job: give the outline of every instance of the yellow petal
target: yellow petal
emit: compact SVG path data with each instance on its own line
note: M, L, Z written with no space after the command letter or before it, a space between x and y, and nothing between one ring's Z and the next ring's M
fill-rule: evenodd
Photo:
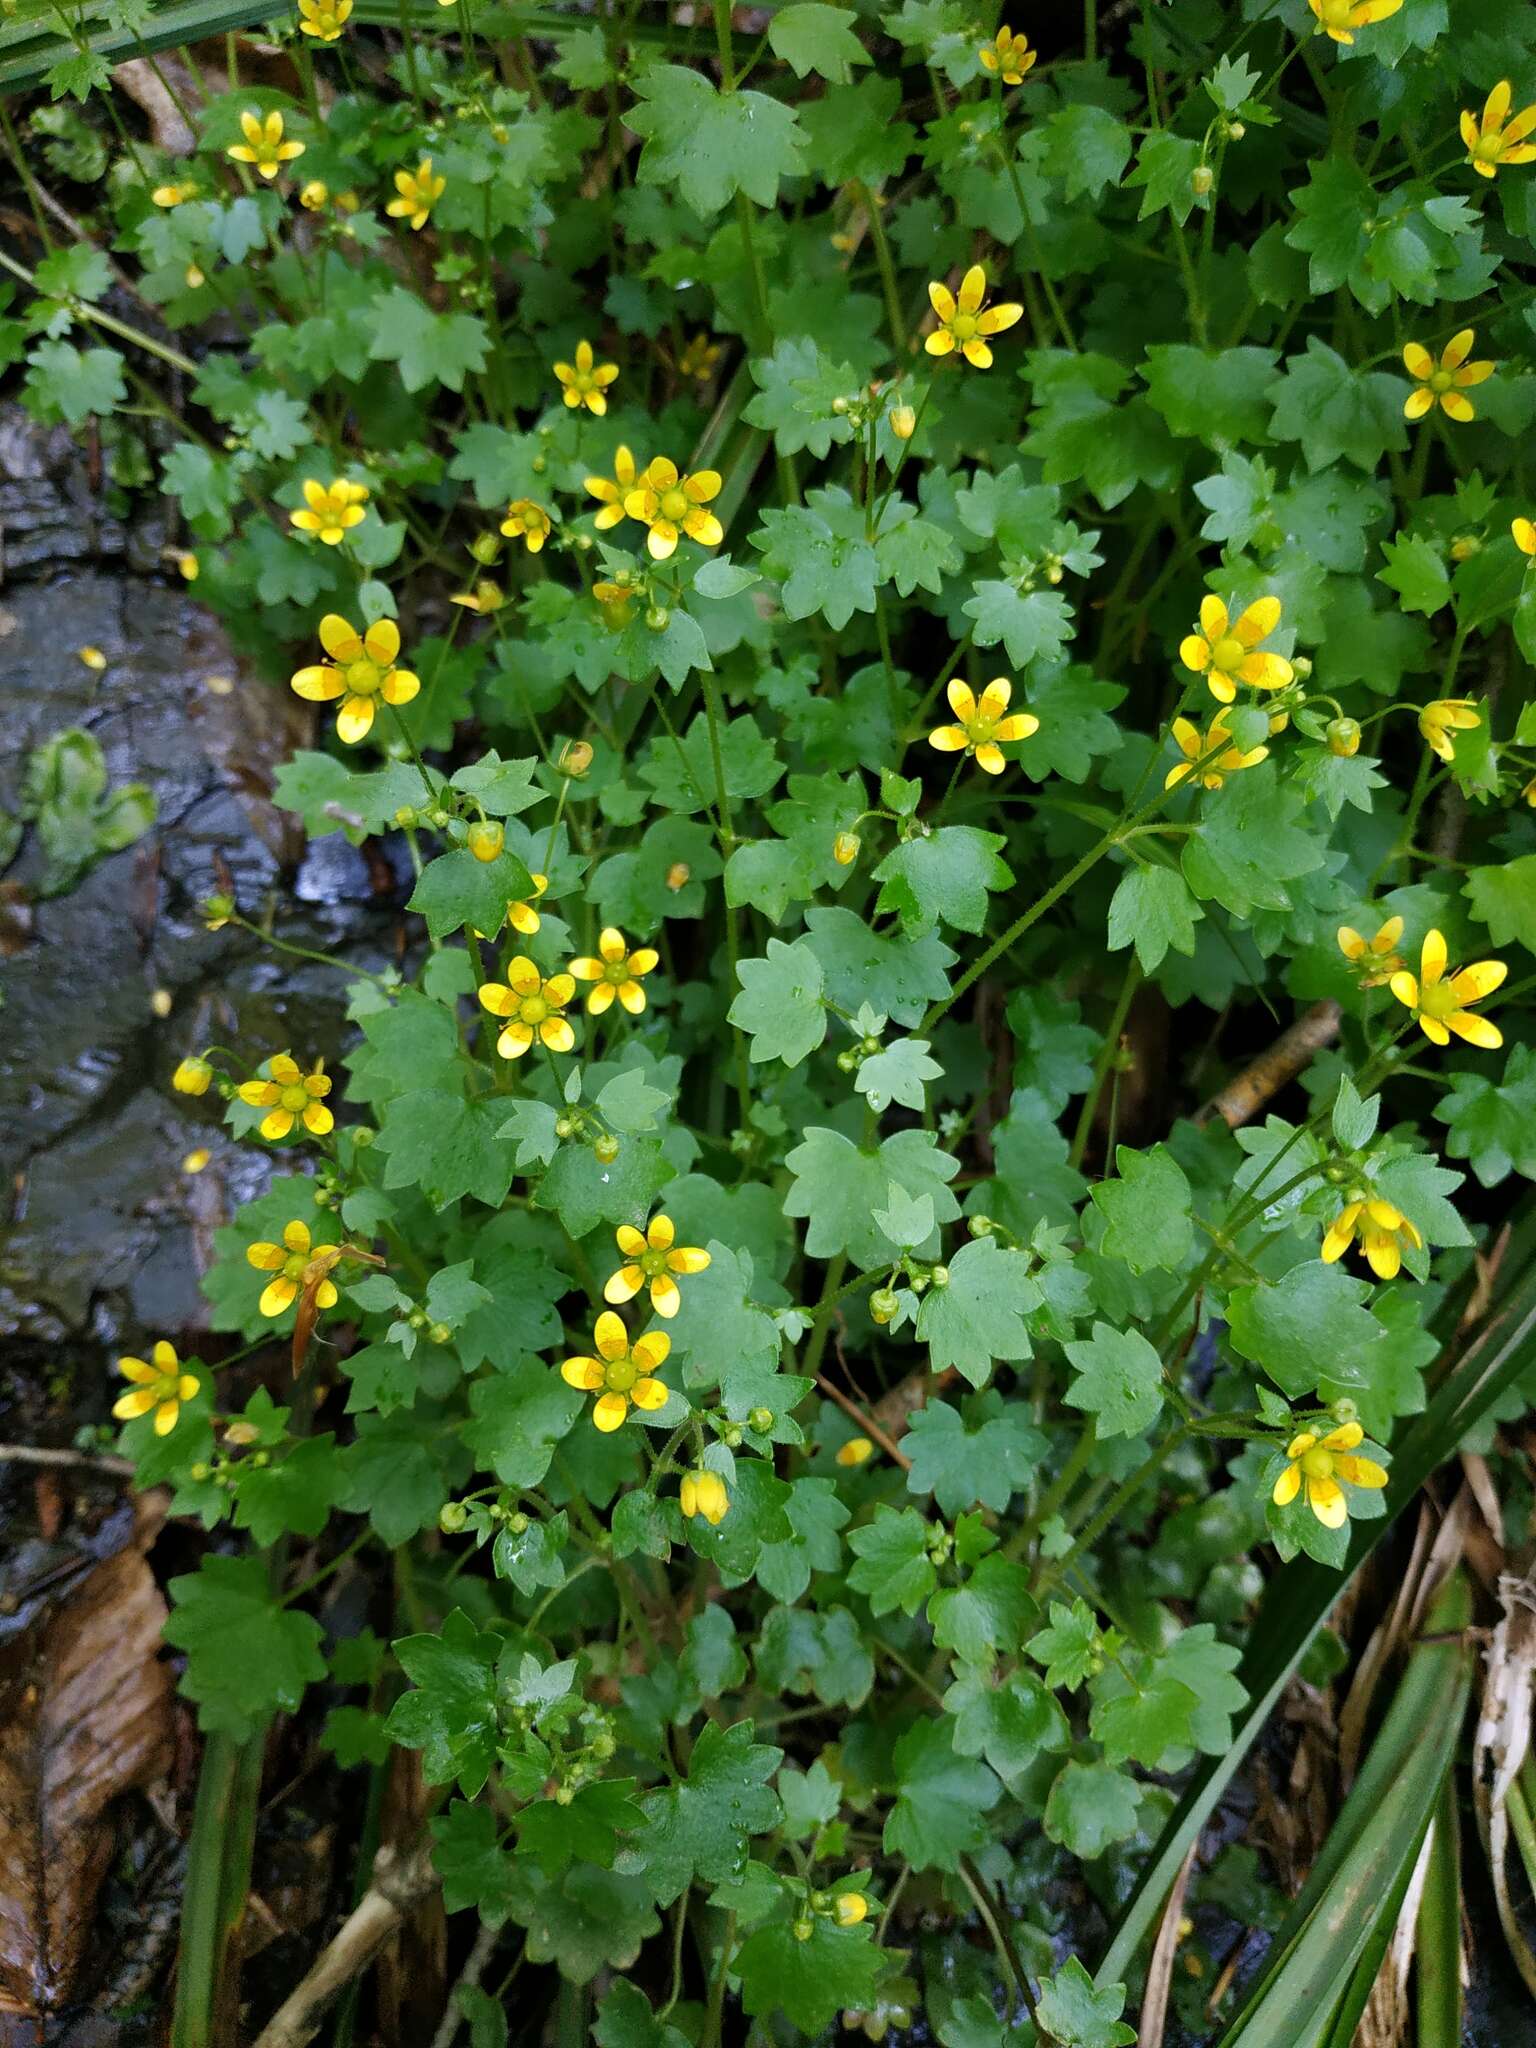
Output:
M610 1362L624 1358L629 1350L627 1333L621 1318L610 1311L600 1315L595 1323L594 1337L596 1348L601 1357Z
M1472 1003L1492 993L1504 983L1508 971L1506 962L1490 959L1469 964L1456 972L1449 981L1452 991L1461 1003Z
M604 1385L604 1374L602 1365L595 1359L584 1356L574 1356L563 1361L560 1367L560 1374L566 1384L581 1391L596 1391Z
M1383 1467L1375 1460L1362 1456L1342 1456L1335 1459L1335 1468L1339 1475L1350 1484L1367 1489L1379 1489L1386 1485L1388 1476Z
M1272 1499L1276 1505L1283 1507L1289 1505L1296 1497L1300 1489L1301 1479L1300 1468L1294 1463L1288 1463L1279 1474L1272 1489Z
M676 1315L681 1301L681 1295L674 1279L667 1273L655 1277L651 1282L650 1295L651 1304L656 1313L669 1319Z
M627 1413L628 1403L625 1395L609 1391L604 1393L594 1405L593 1422L601 1433L612 1433L621 1426Z
M627 1258L638 1258L647 1248L647 1237L632 1225L622 1224L616 1230L615 1235L618 1248Z
M1491 1021L1470 1011L1458 1010L1449 1014L1444 1021L1447 1028L1465 1041L1483 1049L1496 1049L1503 1044L1502 1032Z
M1420 979L1424 986L1431 986L1441 981L1447 962L1447 948L1443 934L1437 929L1432 928L1426 934L1422 944L1420 967Z
M1341 1489L1334 1481L1309 1479L1307 1483L1308 1503L1319 1522L1331 1529L1341 1527L1347 1519L1347 1504Z
M957 296L959 310L974 314L981 306L986 294L986 275L982 264L973 264L967 270L962 279Z
M653 1373L665 1363L671 1351L671 1339L665 1332L652 1330L637 1339L633 1347L631 1355L635 1362L647 1373Z
M637 1265L625 1265L617 1269L604 1284L603 1299L611 1304L620 1305L632 1299L644 1285L644 1274Z
M279 1317L294 1300L298 1292L297 1282L283 1274L270 1282L260 1297L259 1308L262 1315L271 1318Z
M632 1397L636 1406L644 1411L655 1411L665 1406L669 1393L663 1382L655 1378L645 1377L637 1380L632 1391Z
M954 318L957 308L954 297L946 285L939 281L929 281L928 294L933 310L941 321L947 323Z

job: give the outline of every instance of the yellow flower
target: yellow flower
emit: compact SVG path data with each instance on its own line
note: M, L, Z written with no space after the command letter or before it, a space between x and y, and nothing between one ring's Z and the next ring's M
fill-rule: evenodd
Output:
M635 488L625 494L624 512L649 527L647 545L652 558L663 561L674 553L681 532L705 547L717 546L723 538L723 528L717 517L705 508L720 491L722 480L718 472L707 470L682 476L670 460L658 456L647 465Z
M282 166L304 154L305 144L284 139L284 116L274 109L263 117L256 109L248 109L240 115L240 126L245 139L244 143L230 146L226 153L231 160L252 165L262 178L270 180L277 175Z
M77 649L77 659L86 667L96 673L104 672L108 665L107 657L101 649L93 645L86 645Z
M1525 802L1532 808L1536 810L1536 778L1532 778L1522 789L1521 794Z
M514 900L508 903L507 922L512 929L523 936L534 936L541 927L541 917L531 902ZM542 897L548 887L548 877L532 871L533 897L535 902Z
M1402 6L1404 0L1309 0L1310 7L1319 24L1319 29L1337 43L1351 45L1355 40L1353 31L1394 15Z
M476 581L473 590L451 594L449 602L482 615L490 615L502 609L506 600L504 589L493 580L484 578Z
M201 1096L206 1092L213 1078L213 1070L208 1061L200 1056L189 1056L180 1061L172 1076L172 1086L175 1091L193 1096Z
M861 840L858 834L850 831L841 831L834 836L832 850L834 861L841 866L849 866L856 860L861 849Z
M365 517L364 506L369 496L369 486L343 479L334 479L328 486L315 479L305 479L302 486L306 505L290 514L291 523L302 532L314 534L327 546L339 545L347 531L361 523Z
M115 1402L112 1411L114 1418L124 1421L136 1419L154 1409L154 1434L164 1437L175 1428L181 1405L196 1398L200 1386L194 1375L180 1372L177 1354L171 1343L161 1340L153 1345L150 1362L129 1355L118 1358L116 1367L134 1385Z
M726 1485L719 1475L705 1469L684 1473L680 1483L680 1504L683 1514L688 1517L701 1517L712 1526L718 1526L728 1511L730 1503Z
M1424 1242L1417 1228L1393 1203L1374 1197L1348 1203L1328 1228L1320 1251L1324 1263L1338 1262L1359 1234L1361 1250L1374 1273L1383 1280L1394 1278L1401 1268L1403 1244L1419 1250Z
M655 1374L670 1353L670 1340L664 1332L650 1332L636 1339L632 1347L622 1320L609 1309L598 1316L593 1334L597 1357L577 1356L566 1359L559 1370L568 1386L600 1394L593 1411L594 1425L605 1434L621 1427L631 1403L646 1412L664 1407L669 1390Z
M594 582L592 593L608 626L616 631L626 628L632 619L634 605L643 593L633 582L618 579L626 577L628 572L620 571L616 580Z
M615 453L613 478L589 476L583 481L586 491L601 502L602 509L594 515L594 524L600 530L607 530L620 522L625 515L625 499L636 483L637 471L634 458L628 446L620 445Z
M1292 664L1280 655L1256 651L1280 623L1282 607L1279 597L1269 595L1256 599L1233 621L1225 604L1210 594L1200 604L1200 631L1186 636L1178 649L1184 667L1205 677L1212 694L1223 705L1234 702L1238 680L1268 691L1286 686L1295 678Z
M195 582L200 574L200 564L198 556L194 552L186 551L176 556L176 568L186 582Z
M1347 1521L1348 1502L1339 1480L1364 1489L1376 1490L1385 1487L1387 1476L1382 1467L1370 1457L1352 1455L1365 1434L1359 1422L1348 1422L1320 1437L1309 1430L1296 1435L1286 1449L1287 1464L1273 1485L1272 1500L1282 1508L1294 1501L1305 1483L1307 1504L1320 1523L1335 1530Z
M1518 549L1527 556L1536 557L1536 524L1528 517L1517 517L1512 521L1511 533Z
M1513 120L1508 119L1512 96L1511 82L1507 79L1498 82L1487 97L1480 120L1470 110L1462 110L1459 129L1469 152L1468 161L1480 175L1492 179L1500 168L1536 160L1536 146L1524 139L1536 129L1536 103L1523 109Z
M325 207L329 199L329 191L327 185L320 179L311 179L303 185L298 195L301 206L310 211L319 211Z
M584 339L577 344L574 364L557 362L553 370L562 387L563 402L569 410L584 407L594 415L603 416L607 409L606 389L619 375L617 364L596 364L591 344Z
M262 1240L247 1247L247 1259L252 1268L275 1275L265 1288L258 1303L261 1315L275 1320L297 1299L302 1289L318 1278L315 1300L319 1309L327 1309L337 1304L337 1289L326 1275L342 1254L334 1245L312 1249L310 1229L302 1220L294 1220L284 1227L281 1244Z
M306 667L293 674L290 687L306 701L326 702L342 699L335 726L340 739L351 745L366 736L374 722L377 698L396 708L410 702L419 693L419 678L411 671L394 666L400 645L399 629L391 619L378 620L361 635L344 617L329 613L320 621L319 638L332 663Z
M620 1225L615 1233L618 1247L627 1262L613 1273L604 1287L604 1299L612 1305L626 1303L648 1286L652 1308L665 1319L675 1317L682 1299L674 1276L700 1273L711 1264L709 1253L699 1248L675 1246L675 1224L663 1213L652 1218L644 1235L631 1225Z
M1029 711L1005 716L1011 697L1011 681L1001 676L988 683L978 701L969 686L956 677L949 682L946 695L958 722L933 729L928 736L929 744L938 751L974 753L978 765L988 774L1000 774L1006 764L1000 746L1027 738L1039 730L1040 720Z
M182 1171L190 1175L194 1175L204 1170L210 1162L212 1155L209 1148L196 1148L184 1155L181 1164Z
M532 499L523 498L511 502L499 529L502 535L511 538L522 538L529 554L536 554L541 551L552 529L551 516Z
M1391 976L1391 993L1413 1012L1424 1034L1436 1045L1447 1045L1451 1033L1484 1049L1495 1049L1503 1044L1502 1033L1489 1020L1472 1014L1466 1006L1479 1001L1500 988L1507 975L1506 963L1492 959L1475 962L1446 977L1447 951L1443 935L1437 930L1430 930L1422 943L1419 977L1403 969Z
M353 0L298 0L301 33L328 43L338 40L353 8Z
M1204 734L1190 721L1177 717L1172 723L1171 734L1185 758L1165 776L1165 790L1196 773L1194 763L1232 738L1219 713ZM1219 789L1227 775L1258 764L1268 756L1269 748L1262 746L1244 752L1227 743L1224 751L1207 761L1197 777L1204 787L1211 790Z
M433 172L433 160L429 157L423 157L414 173L400 168L394 174L394 182L398 196L388 203L385 210L390 217L406 219L413 230L419 230L427 223L431 209L446 188L446 178Z
M560 1013L575 995L575 982L567 972L544 979L535 963L522 956L514 956L506 967L507 982L481 984L478 993L481 1006L491 1014L508 1020L497 1041L497 1051L507 1059L519 1058L528 1051L536 1036L553 1052L569 1052L575 1043L572 1025Z
M198 186L190 180L160 185L151 192L152 204L162 208L170 209L198 197Z
M1475 418L1475 406L1463 395L1464 389L1481 383L1494 373L1493 361L1466 362L1476 331L1467 327L1451 337L1437 362L1428 349L1413 341L1404 346L1403 361L1417 385L1404 402L1404 417L1415 422L1430 413L1437 402L1450 419L1464 423Z
M242 1083L237 1090L242 1103L269 1111L259 1127L261 1136L273 1142L288 1136L297 1119L314 1136L324 1136L334 1128L334 1117L322 1100L331 1091L332 1082L323 1070L323 1061L317 1060L311 1073L305 1075L289 1054L279 1054L268 1060L270 1078Z
M1003 84L1009 87L1017 86L1036 62L1037 53L1029 48L1027 35L1022 32L1016 33L1005 25L999 28L993 41L980 47L978 57L983 69L1000 77ZM1401 4L1401 0L1394 0L1394 4Z
M639 1015L646 1008L646 995L639 981L658 964L659 955L654 948L642 947L631 951L621 931L609 926L601 932L599 939L599 958L584 956L570 962L570 973L581 981L597 983L586 996L586 1010L593 1015L603 1014L616 998L630 1015Z
M984 307L987 283L984 267L975 263L966 272L956 295L940 282L930 281L927 292L940 325L926 337L925 350L932 356L944 356L958 349L974 367L984 369L992 365L993 355L986 338L1007 330L1022 317L1023 305L1011 302Z
M833 1902L833 1916L838 1926L845 1928L852 1928L862 1923L868 1915L869 1901L865 1895L857 1891L838 1894Z
M1404 928L1402 916L1394 916L1385 921L1369 941L1353 927L1342 925L1337 930L1337 942L1346 959L1359 970L1360 985L1365 988L1386 984L1404 965L1395 950Z
M1418 723L1421 734L1434 753L1445 762L1453 762L1455 757L1454 741L1451 736L1454 731L1471 731L1482 723L1474 699L1442 699L1432 701L1420 710Z
M835 1463L846 1468L855 1468L868 1461L874 1452L874 1445L868 1437L856 1436L841 1444L835 1454Z
M676 366L683 376L705 381L711 376L723 352L723 344L713 341L707 333L699 332L689 339Z

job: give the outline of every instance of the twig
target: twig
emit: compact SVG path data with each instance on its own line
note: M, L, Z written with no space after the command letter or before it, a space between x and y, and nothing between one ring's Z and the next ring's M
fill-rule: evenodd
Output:
M0 1444L0 1464L11 1463L28 1464L45 1467L93 1469L131 1478L136 1470L132 1461L112 1454L90 1453L68 1448L53 1448Z
M499 1927L482 1924L461 1972L449 1993L443 2017L433 2038L431 2048L451 2048L464 2018L464 2013L458 1997L461 1988L477 1988L502 1931Z
M1212 1114L1220 1115L1230 1129L1246 1123L1283 1087L1304 1070L1316 1053L1332 1042L1339 1032L1342 1012L1338 1002L1326 998L1314 1004L1258 1058L1212 1097L1196 1118L1199 1123L1207 1122Z
M439 1886L440 1878L432 1863L430 1845L424 1841L405 1853L383 1848L375 1859L371 1886L325 1950L255 2040L254 2048L303 2048L319 2030L325 2008L356 1977L362 1973L404 1918Z
M819 1390L839 1405L886 1454L904 1470L911 1470L912 1461L895 1440L871 1416L824 1375L818 1372L815 1377Z

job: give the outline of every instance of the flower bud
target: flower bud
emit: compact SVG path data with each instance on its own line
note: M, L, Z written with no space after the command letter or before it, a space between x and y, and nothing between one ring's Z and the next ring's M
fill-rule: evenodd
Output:
M568 1139L573 1135L576 1129L576 1125L573 1119L567 1116L559 1116L555 1125L555 1135L561 1139Z
M469 545L468 550L476 562L484 566L492 566L498 559L501 551L499 537L493 533L487 532L479 535Z
M595 752L590 744L582 739L565 742L557 759L556 764L561 774L573 780L585 775L591 767Z
M1190 185L1192 191L1198 198L1209 194L1213 188L1215 180L1212 168L1207 164L1197 164L1190 174Z
M418 823L418 812L415 806L409 805L403 805L398 807L394 815L395 823L403 828L412 828Z
M453 1332L447 1324L436 1322L430 1325L427 1332L428 1339L432 1344L440 1346L449 1342Z
M994 1220L985 1214L979 1213L969 1218L967 1228L971 1237L978 1238L990 1236L995 1228Z
M1230 121L1227 125L1227 135L1229 140L1236 142L1243 140L1246 134L1246 125L1241 121Z
M808 1918L797 1918L792 1925L792 1930L795 1940L802 1942L808 1941L814 1933L814 1920Z
M648 629L654 632L665 632L670 620L670 612L665 606L653 605L646 610L645 623Z
M594 1154L601 1163L609 1164L618 1158L620 1150L620 1143L618 1137L612 1134L605 1133L598 1136L594 1142Z
M894 1317L899 1306L897 1294L891 1288L879 1288L870 1295L870 1310L873 1320L880 1325L888 1324Z
M847 414L850 402L846 396L840 394L831 401L831 409L835 416L841 417Z
M837 1054L837 1063L839 1070L845 1073L851 1073L856 1071L861 1062L859 1053L851 1049L844 1049Z
M751 1410L748 1420L753 1430L759 1434L764 1434L773 1428L775 1417L773 1411L767 1407L759 1406Z
M867 1897L857 1891L840 1894L834 1901L833 1914L839 1927L852 1928L862 1923L867 1916L869 1908Z
M1476 534L1465 534L1454 537L1449 550L1451 559L1457 563L1465 562L1481 552L1483 543Z
M438 1520L440 1530L446 1534L453 1534L463 1530L468 1521L468 1510L461 1501L448 1501L440 1508Z
M942 1289L950 1284L950 1273L947 1265L937 1264L931 1270L931 1281L934 1286Z
M1303 682L1310 679L1313 673L1314 665L1310 657L1298 654L1290 658L1295 679Z
M439 829L446 827L450 820L450 813L443 805L437 804L431 808L427 814L428 821L434 828Z
M691 877L691 868L686 862L676 861L668 868L665 880L666 888L675 893L681 891L687 884Z
M372 1146L378 1134L374 1128L365 1124L359 1124L351 1128L351 1134L354 1145L359 1149L366 1149Z
M200 1056L192 1056L183 1059L176 1068L172 1077L172 1086L175 1091L193 1096L200 1096L206 1092L213 1078L213 1070L208 1062Z
M861 846L860 836L850 830L837 833L833 843L833 857L837 864L847 867L857 859Z
M488 863L496 859L504 848L504 829L500 821L480 820L470 826L467 835L468 848L479 862Z
M1343 716L1332 719L1326 728L1326 736L1330 752L1339 757L1352 757L1358 752L1361 742L1361 728L1356 720Z
M198 556L194 552L186 551L179 554L175 561L179 573L185 581L191 582L196 580L200 573L200 564Z
M205 1462L200 1461L193 1464L189 1469L189 1476L195 1483L202 1483L207 1481L211 1475L211 1466Z
M530 1525L529 1517L520 1511L514 1513L507 1517L507 1526L510 1534L520 1537L526 1533Z
M888 417L892 432L901 442L909 441L913 436L917 422L915 408L906 404L899 404L892 407Z
M320 179L311 179L302 186L299 195L300 203L307 211L318 211L328 203L329 196L328 187Z
M1331 1404L1333 1413L1341 1424L1353 1422L1359 1420L1359 1411L1357 1403L1351 1397L1340 1397Z

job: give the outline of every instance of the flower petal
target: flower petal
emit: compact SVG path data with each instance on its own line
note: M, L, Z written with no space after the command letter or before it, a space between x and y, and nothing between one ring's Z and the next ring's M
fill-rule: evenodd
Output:
M1274 1484L1271 1498L1276 1505L1284 1507L1294 1501L1300 1489L1301 1475L1299 1466L1290 1461L1281 1471Z
M567 1358L560 1366L560 1374L566 1384L581 1391L596 1391L604 1385L604 1373L602 1365L595 1359L582 1355Z
M1340 1487L1331 1479L1309 1479L1307 1483L1308 1504L1319 1522L1331 1529L1341 1527L1347 1519L1347 1502Z
M649 1377L644 1377L636 1381L632 1391L632 1398L636 1406L644 1411L654 1411L666 1406L668 1391L663 1381Z
M1508 971L1506 962L1491 959L1468 964L1450 977L1450 986L1458 1001L1465 1004L1477 1001L1492 993L1504 983Z
M623 1394L610 1391L603 1394L594 1406L592 1419L597 1429L606 1434L616 1431L622 1424L627 1413L628 1401Z
M1451 1012L1444 1020L1447 1029L1469 1043L1484 1049L1496 1049L1503 1044L1502 1032L1489 1020L1465 1009Z
M594 1328L594 1339L597 1351L602 1358L610 1362L624 1358L629 1352L628 1336L623 1321L609 1310L598 1317Z
M1425 935L1421 948L1420 979L1424 986L1431 986L1441 981L1447 962L1447 948L1443 934L1437 929L1431 928Z

